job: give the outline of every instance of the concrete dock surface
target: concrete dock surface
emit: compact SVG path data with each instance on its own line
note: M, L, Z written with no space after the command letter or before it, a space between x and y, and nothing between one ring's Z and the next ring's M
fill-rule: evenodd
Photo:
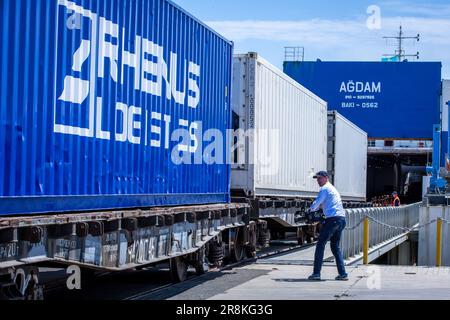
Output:
M431 267L401 266L373 265L346 267L350 277L348 281L339 281L333 280L337 274L337 268L327 263L322 269L322 281L310 281L306 279L312 273L312 266L308 265L282 264L263 264L252 264L221 272L204 283L186 284L186 288L178 288L178 293L173 291L173 295L161 298L180 300L200 299L221 300L417 300L450 300L450 267L437 268Z

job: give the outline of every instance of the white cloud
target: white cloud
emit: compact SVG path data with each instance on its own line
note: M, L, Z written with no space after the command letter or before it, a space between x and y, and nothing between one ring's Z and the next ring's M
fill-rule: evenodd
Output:
M406 35L414 35L421 33L421 39L419 43L411 40L405 42L407 53L414 53L420 51L420 61L443 61L443 73L446 77L450 77L450 20L439 18L411 17L382 17L382 25L380 30L371 30L367 28L365 19L347 20L335 20L317 19L294 21L249 20L239 21L208 21L209 25L236 43L236 48L243 51L251 51L255 48L248 47L248 43L254 40L268 42L272 42L278 46L281 52L283 46L304 46L307 53L308 60L314 60L319 57L325 60L372 60L379 61L383 53L394 53L395 47L393 42L383 40L382 36L396 35L401 22ZM280 65L275 60L275 64Z
M228 37L234 40L261 39L274 39L286 41L304 41L314 43L321 43L325 38L331 43L339 42L343 39L343 35L351 35L357 32L360 27L358 23L347 21L336 21L315 19L304 21L263 21L254 20L240 21L211 21L206 23L215 29L223 33Z
M377 38L383 34L388 35L395 34L398 30L399 24L401 23L405 31L410 34L421 33L424 40L429 43L438 44L450 44L450 20L404 17L390 17L388 18L382 18L382 29L376 31L367 29L364 21L327 20L317 19L298 21L280 21L258 20L230 21L208 21L206 23L229 38L238 41L253 39L273 40L293 42L318 43L332 45L341 45L355 42L355 40L367 42Z

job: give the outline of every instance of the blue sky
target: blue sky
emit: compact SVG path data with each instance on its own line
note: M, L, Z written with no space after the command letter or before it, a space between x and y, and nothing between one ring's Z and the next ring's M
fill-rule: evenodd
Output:
M265 0L175 0L175 2L192 14L209 25L229 39L234 41L236 53L255 51L275 65L281 68L284 55L284 46L305 46L305 60L315 60L319 58L325 61L380 61L382 55L395 52L396 43L391 40L383 40L382 36L390 36L397 33L399 25L402 24L405 34L412 36L420 33L421 37L419 42L410 40L405 42L407 53L421 52L419 61L441 61L443 65L443 78L450 79L450 2L441 0L421 1L388 0L379 2L360 0L339 1ZM373 11L367 12L372 4L379 8L380 15L373 15Z

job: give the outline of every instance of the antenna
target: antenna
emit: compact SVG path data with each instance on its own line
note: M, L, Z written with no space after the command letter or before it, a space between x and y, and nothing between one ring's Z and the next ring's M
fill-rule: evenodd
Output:
M395 52L394 57L395 55L397 57L399 62L403 61L405 57L414 57L418 59L419 59L419 51L415 54L406 54L404 49L403 48L403 41L407 39L411 39L415 40L420 41L420 34L416 34L418 35L413 37L409 36L404 36L403 33L402 27L400 24L399 33L397 36L386 36L382 38L387 39L396 39L398 42L398 48ZM382 56L393 56L392 54L385 54Z

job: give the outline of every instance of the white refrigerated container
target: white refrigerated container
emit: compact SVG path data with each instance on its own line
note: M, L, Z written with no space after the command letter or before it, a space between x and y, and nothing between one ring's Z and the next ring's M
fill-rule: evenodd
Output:
M356 201L366 201L367 171L367 133L362 130L336 111L328 111L328 161L327 170L334 185L340 194L343 200Z
M246 196L315 197L319 189L316 180L312 178L317 171L326 170L327 162L327 103L321 99L255 53L234 55L233 68L232 96L233 128L243 130L249 137L231 153L233 160L239 162L232 165L231 189L235 191L244 191ZM249 129L253 130L254 134L249 134Z

